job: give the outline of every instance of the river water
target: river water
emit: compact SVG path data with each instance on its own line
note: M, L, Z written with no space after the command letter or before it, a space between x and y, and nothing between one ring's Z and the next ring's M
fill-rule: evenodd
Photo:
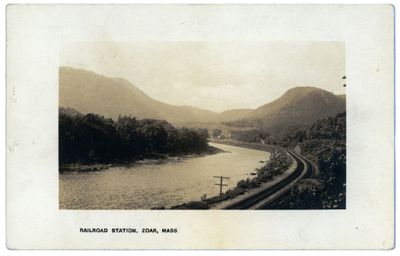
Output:
M194 200L199 200L204 193L209 197L219 194L219 186L213 185L220 181L212 176L227 176L231 178L223 182L229 185L224 187L224 192L227 188L234 187L239 180L247 178L250 172L255 172L255 169L265 165L259 161L268 161L270 155L268 152L225 145L210 143L211 146L217 147L227 152L199 157L174 159L159 163L146 163L138 164L128 167L113 167L101 171L86 173L65 173L59 175L59 191L60 209L148 209L163 206L169 207L175 205Z

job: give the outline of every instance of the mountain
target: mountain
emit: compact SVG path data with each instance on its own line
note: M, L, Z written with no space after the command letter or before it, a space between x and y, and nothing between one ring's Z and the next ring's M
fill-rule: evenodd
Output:
M240 119L244 117L252 111L254 111L251 109L234 109L230 110L224 111L220 113L219 112L218 121L223 122L225 122Z
M218 120L218 113L189 106L176 106L164 103L151 98L129 81L121 78L111 78L96 74L94 72L66 67L60 67L59 72L59 105L66 108L71 108L84 114L89 113L95 113L103 115L107 117L116 118L120 115L131 115L140 119L144 118L165 119L173 123L186 122L213 122Z
M242 118L239 120L228 122L226 123L231 126L263 129L264 130L276 130L307 126L318 120L333 116L341 112L344 112L346 108L345 97L341 95L340 96L318 88L312 87L296 87L289 90L282 96L273 102L263 105L248 113Z
M100 75L93 72L67 67L59 67L59 105L67 109L73 109L83 114L94 113L117 119L119 115L131 115L140 119L145 118L164 119L174 124L213 123L223 122L232 127L245 127L267 129L278 129L309 125L317 120L333 116L345 110L345 95L338 96L324 90L312 87L298 87L288 90L283 96L272 102L255 109L235 109L218 113L189 106L179 106L167 104L156 100L150 97L132 83L122 78L112 78Z

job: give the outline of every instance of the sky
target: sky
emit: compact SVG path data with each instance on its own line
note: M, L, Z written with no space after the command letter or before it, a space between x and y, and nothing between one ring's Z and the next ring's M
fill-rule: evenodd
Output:
M166 103L177 105L188 105L219 112L230 109L243 108L255 108L272 101L284 94L290 88L301 86L309 86L318 87L337 94L345 94L344 82L342 78L345 74L345 45L341 42L245 42L241 41L231 42L204 42L94 42L70 43L62 48L60 54L60 65L88 70L110 77L121 77L127 79L151 97Z

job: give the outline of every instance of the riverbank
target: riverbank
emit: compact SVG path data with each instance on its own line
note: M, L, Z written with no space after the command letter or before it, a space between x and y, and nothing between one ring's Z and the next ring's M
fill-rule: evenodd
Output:
M284 148L280 146L267 144L255 143L249 143L238 141L222 139L209 139L209 142L219 144L229 145L234 146L252 149L263 151L272 152L278 151L281 152L285 152L285 150Z
M128 167L137 164L160 164L165 163L173 159L186 159L216 154L225 152L224 150L211 146L210 146L204 151L199 153L183 154L176 155L160 154L154 154L129 161L116 161L109 163L82 164L78 163L64 164L59 166L59 173L78 172L92 172L104 170L112 167L119 166L124 166Z
M229 189L223 194L209 198L205 198L201 201L194 201L174 206L170 209L222 209L231 204L274 184L285 178L296 169L296 164L292 157L282 148L271 145L248 143L239 142L227 140L212 140L213 143L216 143L265 151L271 152L270 160L262 167L258 169L253 178L241 179L234 188ZM166 208L157 208L161 210Z
M167 161L159 160L150 160L142 165L140 161L128 166L115 166L102 171L82 173L72 172L59 175L59 209L74 209L109 210L136 209L141 210L164 207L168 209L175 205L181 204L185 202L197 201L205 198L219 194L219 188L215 186L216 180L213 175L229 176L230 179L223 182L229 186L224 188L224 192L227 188L233 188L242 179L247 177L249 171L255 172L269 160L270 154L266 152L239 147L210 143L209 145L222 149L225 153L206 155L202 157L170 157Z

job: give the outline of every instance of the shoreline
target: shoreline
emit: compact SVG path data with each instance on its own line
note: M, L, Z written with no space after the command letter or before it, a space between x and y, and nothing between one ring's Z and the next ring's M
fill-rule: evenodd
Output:
M73 163L69 164L59 165L59 174L70 173L84 173L101 171L112 167L123 166L127 167L139 164L161 164L165 163L174 159L183 160L191 158L202 157L216 154L221 153L225 153L226 151L212 146L208 146L208 148L204 152L176 155L160 154L155 157L143 157L143 158L130 161L117 161L110 163L101 163L87 164Z
M283 151L284 153L285 149L284 148L278 145L265 144L257 143L252 143L237 141L233 140L219 139L209 139L208 143L209 142L217 144L220 144L233 146L240 147L257 150L262 151L270 152L271 153L277 151L281 152Z
M264 164L264 166L259 169L254 177L240 180L236 186L226 191L221 195L214 196L200 201L195 201L187 202L167 208L154 208L157 209L166 209L175 210L173 209L181 210L190 209L194 210L199 209L222 209L228 205L247 196L265 188L266 186L270 186L290 174L295 168L295 163L282 147L273 145L249 143L227 140L217 140L213 139L208 142L240 147L269 152L271 156L270 160Z

